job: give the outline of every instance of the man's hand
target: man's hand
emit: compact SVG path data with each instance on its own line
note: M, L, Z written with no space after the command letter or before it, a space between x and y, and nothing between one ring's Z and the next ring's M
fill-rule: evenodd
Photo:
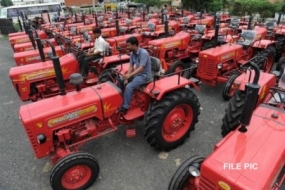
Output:
M124 79L126 80L130 78L131 76L131 74L130 74L126 73L128 74L123 75Z
M124 80L124 85L127 85L128 84L128 80Z

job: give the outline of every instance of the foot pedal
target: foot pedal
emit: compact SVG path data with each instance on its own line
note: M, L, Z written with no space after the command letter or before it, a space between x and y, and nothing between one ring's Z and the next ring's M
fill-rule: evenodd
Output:
M136 132L135 128L127 128L126 131L126 136L129 138L134 138L136 136Z

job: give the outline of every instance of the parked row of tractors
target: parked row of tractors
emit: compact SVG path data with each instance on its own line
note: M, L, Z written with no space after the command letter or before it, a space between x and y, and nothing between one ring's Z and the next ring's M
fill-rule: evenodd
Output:
M179 17L173 17L171 13L153 14L138 13L132 16L127 13L105 13L94 15L76 15L76 19L68 18L68 20L42 24L39 30L30 26L23 15L23 32L10 34L9 39L14 55L16 66L11 69L9 74L13 85L21 100L34 102L20 107L19 116L37 158L50 157L54 166L49 180L53 189L85 189L91 186L99 175L99 164L92 154L79 152L79 148L88 141L117 130L119 125L125 125L127 137L134 137L136 133L135 120L143 120L143 132L148 144L158 150L169 151L183 144L195 128L200 112L200 101L191 88L199 89L200 83L212 86L224 83L222 97L230 102L223 119L222 131L223 139L215 147L214 152L207 158L196 156L191 158L181 165L171 180L169 190L196 189L278 189L284 180L285 176L276 182L278 176L284 165L285 155L283 138L284 90L281 84L285 81L284 66L285 28L280 24L280 20L253 26L251 17L247 20L231 19L220 13L213 16L187 13L183 16L183 10ZM129 111L123 116L116 112L123 102L122 91L116 85L118 78L127 72L130 56L126 46L126 40L132 36L137 37L141 47L147 49L150 55L154 80L135 90ZM99 26L107 43L103 58L91 61L88 78L84 81L80 73L79 65L87 50L93 47L92 30ZM258 164L258 171L242 171L238 172L224 169L222 163L240 163L243 162L253 162ZM279 60L276 66L277 71L271 72L275 60ZM271 150L273 154L265 154Z

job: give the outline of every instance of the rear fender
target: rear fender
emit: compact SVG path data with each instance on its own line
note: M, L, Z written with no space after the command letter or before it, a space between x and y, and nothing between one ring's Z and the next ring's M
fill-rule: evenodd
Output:
M252 47L255 48L261 49L265 49L269 46L273 46L272 45L276 48L276 41L268 40L259 40L255 42L254 43Z
M161 100L164 95L169 92L174 91L181 88L187 88L191 86L194 86L195 88L199 88L195 83L188 79L181 77L177 75L173 75L173 76L166 77L155 81L148 84L144 91L144 92L148 94L157 100Z
M258 83L260 86L259 95L260 95L259 99L263 99L269 92L270 88L275 86L276 84L276 79L275 75L268 73L260 72L260 77ZM247 72L242 74L236 78L234 84L239 86L238 89L242 91L245 91L245 87L247 83L248 85L248 81L250 74L250 73L248 70ZM251 78L250 82L252 82L255 75L254 70L251 70L252 74L251 73Z

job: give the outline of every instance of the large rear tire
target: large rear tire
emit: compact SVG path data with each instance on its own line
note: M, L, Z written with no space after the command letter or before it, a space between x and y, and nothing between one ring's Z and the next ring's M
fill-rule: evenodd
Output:
M98 84L99 84L109 81L115 83L116 74L115 74L110 70L104 70L99 76L98 80Z
M74 190L84 190L90 187L94 183L98 176L99 172L99 165L97 160L92 155L87 153L78 152L69 155L59 160L51 171L50 180L51 187L55 190L67 190L65 189Z
M182 70L189 68L190 64L186 63L184 63L181 61L177 61L173 63L168 69L166 73L167 74L165 75L170 74L181 71ZM185 78L189 78L190 74L190 69L188 70L186 70L179 75L183 76Z
M201 165L205 158L200 156L193 156L188 159L177 169L175 173L171 179L170 184L169 182L168 190L180 190L191 189L195 189L190 187L194 187L194 181L195 177L190 174L189 170L189 166L190 166L194 163L199 163L199 165Z
M168 151L175 148L184 143L185 139L190 136L190 132L195 129L195 125L198 121L198 116L200 113L200 104L197 97L191 90L186 88L182 88L171 92L167 94L159 101L155 101L150 105L145 117L144 129L143 129L147 142L153 147L158 150Z
M276 51L274 47L272 46L270 46L264 50L258 52L257 54L258 58L257 56L253 61L259 66L260 70L261 70L267 73L271 73L270 72L273 66L275 57L275 53Z
M282 55L285 44L285 37L283 36L281 36L277 38L277 45L276 52L275 61L278 61Z
M234 131L239 125L240 118L242 113L244 104L245 104L246 92L238 90L237 90L234 95L230 100L228 106L225 111L225 114L222 120L223 123L221 127L221 133L224 138L229 132Z

